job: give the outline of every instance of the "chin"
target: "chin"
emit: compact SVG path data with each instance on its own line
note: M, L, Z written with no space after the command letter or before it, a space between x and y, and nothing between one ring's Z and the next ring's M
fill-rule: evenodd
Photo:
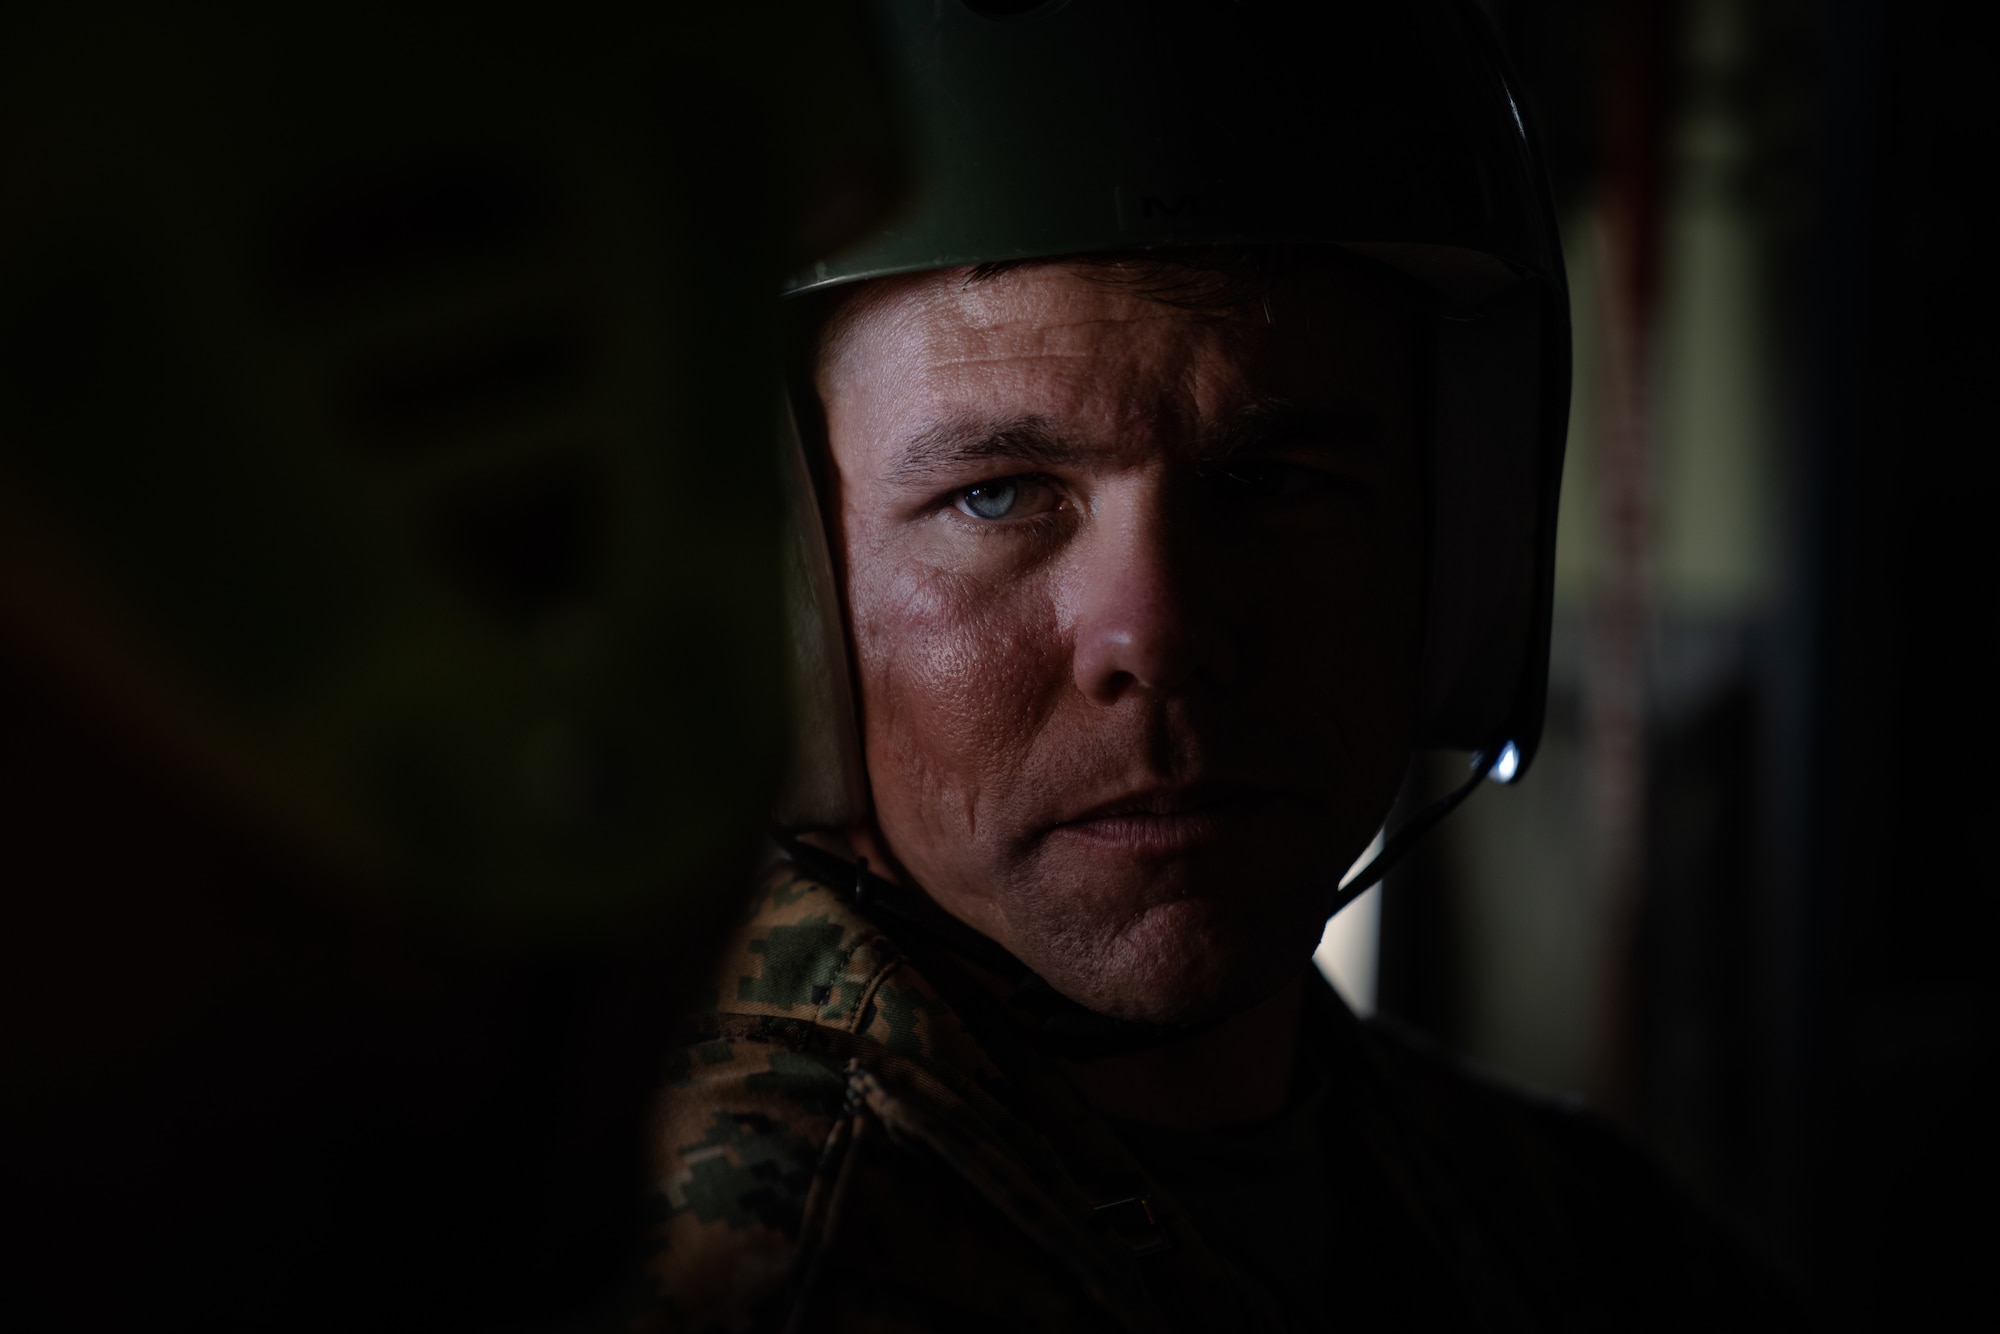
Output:
M1184 899L1151 907L1127 925L1084 941L1069 933L1056 950L1015 949L1057 991L1094 1012L1129 1021L1166 1025L1207 1023L1251 1006L1282 988L1308 964L1321 932L1308 913L1288 913L1276 920L1271 914L1246 912L1241 905Z

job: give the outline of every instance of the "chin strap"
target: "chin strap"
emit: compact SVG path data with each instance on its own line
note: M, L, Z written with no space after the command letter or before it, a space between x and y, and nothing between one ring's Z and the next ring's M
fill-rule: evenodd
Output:
M1499 748L1474 754L1470 775L1460 786L1434 801L1386 839L1380 852L1341 886L1329 912L1329 919L1378 883L1413 848L1420 838L1458 807L1484 779L1495 774L1496 769L1511 769L1510 761L1518 764L1518 755L1511 742Z
M962 974L962 964L971 964L1006 987L1006 995L992 998L1031 1044L1049 1054L1073 1060L1088 1060L1145 1050L1191 1037L1212 1026L1214 1021L1184 1025L1156 1025L1103 1016L1066 998L1005 948L943 910L924 894L899 886L869 871L865 857L854 862L804 841L781 827L773 835L780 851L803 875L847 897L864 915L895 932L899 945L919 956L925 969L950 968ZM1462 785L1432 803L1387 839L1382 850L1338 891L1329 918L1379 882L1418 840L1460 805L1484 778L1508 767L1508 748L1476 754L1470 776ZM989 989L966 977L960 990L991 994Z

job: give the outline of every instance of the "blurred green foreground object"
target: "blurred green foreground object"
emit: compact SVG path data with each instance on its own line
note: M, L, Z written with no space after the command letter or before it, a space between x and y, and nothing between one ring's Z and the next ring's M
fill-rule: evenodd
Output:
M605 7L326 8L114 5L13 14L0 43L0 644L180 781L282 837L338 882L376 888L397 911L500 936L583 937L671 921L690 888L735 882L768 804L786 728L774 399L765 356L771 299L783 271L879 219L897 190L897 152L851 7L794 0L773 6ZM809 115L811 148L784 126Z

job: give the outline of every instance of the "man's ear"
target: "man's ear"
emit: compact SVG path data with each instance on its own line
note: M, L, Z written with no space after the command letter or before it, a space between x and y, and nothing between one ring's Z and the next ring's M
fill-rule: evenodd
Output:
M867 818L869 800L858 729L848 638L830 544L791 395L785 395L780 425L786 512L786 593L790 637L793 722L790 767L773 813L778 824L787 829L843 831Z

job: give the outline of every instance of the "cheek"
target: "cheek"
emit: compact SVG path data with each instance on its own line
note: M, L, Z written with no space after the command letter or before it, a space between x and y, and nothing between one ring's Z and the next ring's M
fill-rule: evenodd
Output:
M878 574L850 585L849 594L867 748L878 807L926 807L925 823L1007 796L1010 778L1020 773L1067 680L1067 660L1051 601L1035 580L998 591L979 580L896 562L885 553L867 561Z
M1315 735L1350 767L1350 779L1367 789L1364 805L1375 803L1379 784L1398 778L1412 725L1422 639L1426 554L1415 479L1393 489L1372 521L1286 550L1274 566L1284 572L1263 585L1277 594L1245 610L1248 621L1273 628L1258 655L1271 677L1259 685L1274 697L1290 700L1303 729Z

